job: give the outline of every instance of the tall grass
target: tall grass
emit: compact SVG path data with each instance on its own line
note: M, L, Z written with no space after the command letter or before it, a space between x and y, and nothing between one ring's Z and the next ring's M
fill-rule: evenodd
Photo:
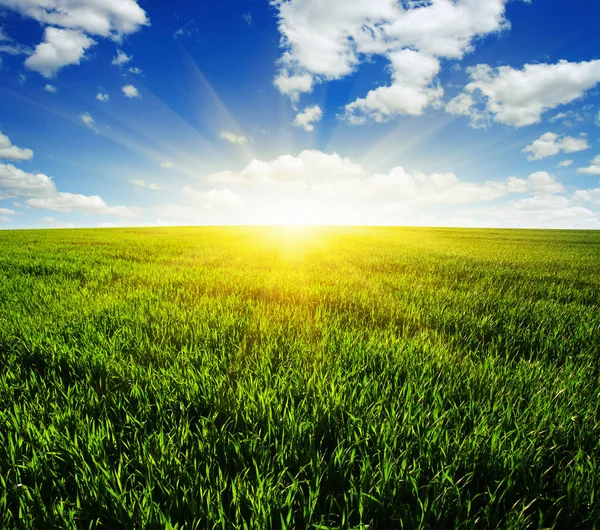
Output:
M0 528L271 528L368 529L421 528L597 528L600 513L600 233L376 228L201 228L2 232L0 236Z

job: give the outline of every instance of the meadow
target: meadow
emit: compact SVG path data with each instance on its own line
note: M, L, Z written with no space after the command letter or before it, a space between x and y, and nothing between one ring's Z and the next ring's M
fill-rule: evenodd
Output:
M600 517L600 232L397 228L319 228L217 227L197 228L0 231L0 528L358 529L599 528Z

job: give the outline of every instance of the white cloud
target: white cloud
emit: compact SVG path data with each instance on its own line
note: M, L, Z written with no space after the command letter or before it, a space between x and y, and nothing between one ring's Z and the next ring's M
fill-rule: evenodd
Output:
M135 86L131 85L127 85L122 88L123 93L126 97L131 98L136 98L140 97L138 89Z
M133 56L129 56L124 52L122 50L118 49L117 51L117 55L114 57L111 64L120 67L126 64L132 60Z
M468 69L471 81L456 98L447 105L447 111L456 115L464 115L470 117L473 126L482 126L492 121L516 127L523 127L540 122L544 112L580 98L590 89L600 82L600 60L575 63L562 60L555 64L527 64L521 71L508 66L503 66L495 69L484 63Z
M30 160L33 156L33 152L31 149L23 148L18 147L13 145L8 137L0 132L0 159L17 160L17 161Z
M138 187L145 188L155 191L159 191L162 189L157 184L151 183L147 183L146 181L138 179L132 179L134 180L130 181L133 185Z
M590 203L594 207L600 209L600 186L599 188L583 190L577 190L574 194L574 200L579 203Z
M109 94L108 94L105 92L100 92L96 95L96 99L99 101L104 102L108 102L110 98Z
M74 224L72 223L59 221L52 217L45 217L41 219L40 218L40 222L45 225L47 225L51 228L74 228Z
M169 160L162 162L160 165L161 167L166 169L170 169L175 167L175 164L171 161L167 161Z
M31 174L23 171L9 164L0 164L0 189L9 194L9 196L34 197L50 195L56 192L54 184L50 178L43 174Z
M288 70L284 69L278 73L274 81L275 85L281 93L287 95L294 101L298 100L300 93L306 93L312 91L314 80L312 75L307 73L301 74L290 74Z
M128 69L129 73L136 75L140 75L143 73L141 69L138 67L131 67Z
M569 205L569 201L565 196L549 195L541 195L523 199L514 203L515 208L522 210L528 210L532 211L541 210L557 210L567 208Z
M38 208L64 212L70 212L76 210L88 215L103 214L110 214L122 217L133 217L140 214L140 210L136 208L130 208L123 206L108 206L103 199L97 196L87 196L78 194L59 192L51 178L43 174L31 174L7 164L0 164L0 189L10 197L25 197L27 206L34 208Z
M241 135L237 135L230 131L221 131L219 137L224 140L234 144L238 144L243 145L247 144L249 140L246 136Z
M250 13L244 13L242 16L242 18L247 25L250 26L252 25L252 14Z
M395 167L387 174L369 174L360 165L348 158L342 158L337 153L329 154L314 150L302 151L298 156L284 155L270 161L253 160L239 172L225 171L213 174L206 178L208 182L233 185L267 188L295 193L302 192L315 197L332 197L347 196L357 198L374 198L419 204L463 204L473 202L492 200L506 195L511 192L507 182L496 182L490 181L480 184L460 181L452 172L427 175L417 171L407 171L400 167Z
M567 127L572 127L589 119L593 120L594 109L593 105L584 105L578 109L561 112L550 118L548 121L552 123L559 122L559 121Z
M573 165L573 160L566 160L559 162L557 165L558 168L562 168L569 167Z
M407 49L391 53L390 58L393 72L391 85L374 89L368 92L365 98L360 98L346 106L346 119L353 124L363 124L368 118L380 123L395 115L421 115L426 107L433 105L438 105L443 95L443 89L433 82L440 70L440 62L435 58L413 50Z
M36 46L34 53L25 62L25 66L29 69L37 72L47 78L52 78L59 70L65 66L73 64L79 64L85 53L88 48L95 44L95 41L86 36L83 32L76 30L61 29L52 27L47 27L45 33L45 41Z
M304 128L308 132L312 132L314 129L314 123L320 121L323 115L323 112L319 105L314 105L305 108L302 112L298 113L294 121L294 125L298 127Z
M13 42L13 40L6 34L2 28L0 28L0 53L4 53L10 55L28 55L32 53L32 49L30 47L21 45ZM0 58L0 66L1 64L1 56Z
M11 215L15 215L18 213L14 210L5 208L0 208L0 215L6 216Z
M32 48L15 43L11 42L7 44L0 44L0 52L9 55L29 55L33 53Z
M557 155L561 152L568 153L572 153L585 150L590 147L585 137L581 137L577 138L568 136L561 136L551 132L547 132L522 150L523 153L531 153L527 158L531 161L538 160Z
M45 91L54 94L58 92L58 90L55 86L50 84L46 84L44 88Z
M62 67L72 64L79 64L84 57L86 50L96 42L88 36L93 35L110 38L119 43L123 36L135 32L142 26L150 24L145 12L134 0L0 0L0 5L15 10L24 16L35 19L45 27L45 41L37 46L25 63L28 68L47 77L53 77ZM19 45L12 45L10 50L3 50L9 53L32 53Z
M600 212L592 210L600 206L600 202L594 205L595 192L599 190L579 190L569 197L560 195L543 195L543 194L512 201L505 205L496 205L477 207L463 212L471 219L487 220L487 224L502 227L557 228L592 229L600 229ZM477 225L483 224L480 220ZM600 193L596 196L600 198Z
M309 92L316 83L345 77L354 72L363 61L372 55L381 55L389 60L393 84L376 88L347 107L346 118L353 123L361 123L369 119L381 121L398 114L420 114L428 106L438 102L443 92L435 80L441 66L439 59L460 59L473 49L476 39L505 30L509 25L504 16L506 0L431 0L426 2L386 0L329 0L325 2L302 0L271 0L279 12L279 28L283 50L275 83L279 90L296 100L301 92Z
M600 175L600 154L591 161L591 165L587 167L580 168L576 171L580 174L596 175Z
M129 218L139 216L140 210L136 208L130 208L123 206L119 206L109 207L101 197L97 196L87 196L79 194L57 192L50 196L39 198L31 198L26 201L27 205L33 208L45 209L62 212L71 212L76 210L87 215L101 215L110 214L125 218Z
M112 38L118 40L121 36L135 32L142 26L150 23L143 9L138 4L136 0L0 0L0 5L10 8L45 25L82 30L89 34Z
M222 189L212 189L206 192L198 191L186 185L182 190L186 196L190 197L196 202L201 205L203 209L208 210L219 209L217 210L228 209L242 209L246 207L245 202L237 194L226 188Z
M510 177L507 182L509 191L515 193L524 193L528 192L535 195L549 195L562 192L564 189L563 185L556 181L555 177L544 171L531 173L526 179L522 179L514 177Z
M556 181L555 177L544 171L539 171L528 176L528 190L533 194L545 194L549 195L565 191L563 185Z
M85 112L80 115L80 118L83 124L87 127L96 132L98 132L97 128L96 127L96 123L92 116L89 113Z

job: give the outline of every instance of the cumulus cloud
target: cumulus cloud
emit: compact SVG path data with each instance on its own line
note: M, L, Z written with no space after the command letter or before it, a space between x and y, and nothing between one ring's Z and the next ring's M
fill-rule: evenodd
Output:
M96 127L96 123L94 119L89 113L85 112L80 115L80 118L83 124L87 127L96 132L98 132L97 128Z
M575 192L573 197L576 202L586 204L586 203L596 208L600 208L600 187L598 188L583 190L578 190Z
M484 223L490 226L507 227L556 228L600 229L600 188L588 190L578 190L569 195L545 194L541 193L532 197L527 197L514 200L502 205L487 205L464 210L464 214L472 219L478 219L477 225L483 225L482 219L488 220Z
M127 85L122 88L123 93L126 97L131 98L136 98L140 97L138 89L135 86L131 85Z
M170 169L175 167L175 164L171 161L168 160L161 163L160 166L165 169Z
M510 177L507 182L509 191L516 193L530 193L536 195L550 195L562 192L564 191L564 186L555 179L555 177L544 171L532 173L525 179Z
M82 32L78 30L71 30L48 27L45 31L45 41L36 46L34 53L25 61L25 66L30 70L35 71L47 78L52 78L59 70L65 66L73 64L79 64L87 49L94 45L95 41L88 37Z
M591 166L580 168L576 171L580 174L595 175L600 175L600 154L591 161Z
M159 191L162 189L158 185L153 183L149 183L143 180L138 179L134 179L129 182L135 186L155 191Z
M481 64L468 69L471 81L456 98L449 102L446 109L452 114L470 117L472 126L485 126L491 121L517 127L523 127L540 122L545 112L583 97L587 91L600 82L600 60L576 63L563 60L555 64L527 64L520 71L509 66L493 68L485 64Z
M46 84L44 88L45 91L54 94L58 92L58 90L55 86L50 84Z
M108 102L110 98L109 94L105 92L99 92L96 96L96 100L103 102Z
M33 152L31 149L23 148L18 147L13 145L8 137L0 132L0 159L5 159L19 161L30 160L33 156Z
M522 152L529 153L528 160L532 161L542 159L559 154L560 152L571 153L582 151L590 147L586 138L582 136L578 138L567 136L561 136L552 132L548 132L523 149Z
M47 176L43 174L32 174L23 171L10 164L0 164L0 189L12 197L35 197L51 195L56 191L53 181Z
M75 210L79 211L87 215L101 215L110 214L126 218L136 217L140 214L140 210L136 208L130 208L123 206L117 206L109 207L101 197L97 196L87 196L79 194L57 192L52 195L47 197L33 198L26 200L27 205L33 208L45 209L62 212L71 212Z
M198 191L186 185L182 190L186 196L190 197L196 202L201 205L203 209L208 210L219 209L241 209L246 207L245 203L241 198L241 197L227 188L221 189L212 189L208 191Z
M302 112L298 113L294 121L294 126L304 128L307 132L311 132L315 129L313 124L321 120L323 112L319 105L314 105L305 108Z
M16 10L24 16L32 18L45 25L81 30L93 35L98 35L119 40L121 36L135 32L142 26L149 24L146 14L138 4L137 0L104 0L100 2L96 0L0 0L0 5Z
M130 67L128 70L129 73L136 75L140 75L143 73L141 69L138 67Z
M148 25L149 21L145 12L138 4L137 0L42 0L0 0L0 5L14 10L26 17L32 18L45 26L45 40L35 50L25 63L28 68L47 77L53 77L62 67L72 64L79 64L84 57L86 50L96 42L90 36L108 37L120 43L123 36L137 31L141 26Z
M222 184L276 189L293 192L303 192L315 197L334 197L349 196L355 198L377 198L417 204L461 204L492 200L506 195L511 192L507 182L488 181L482 184L461 181L456 175L450 172L427 175L417 171L407 171L401 167L395 167L388 174L367 173L361 165L348 158L342 158L337 153L329 154L314 150L305 150L297 156L284 155L270 161L253 160L239 172L225 171L213 174L206 178L208 182Z
M544 171L539 172L535 172L528 176L527 181L527 191L535 195L550 195L563 192L565 187L555 179L555 177Z
M245 136L241 135L237 135L233 132L224 130L220 133L219 137L224 140L234 144L238 144L243 145L247 144L250 140Z
M433 105L438 105L443 95L443 89L434 81L440 69L440 62L436 58L428 56L413 50L408 49L390 53L390 59L392 64L393 80L391 86L379 87L368 92L365 98L360 98L346 106L345 117L351 124L363 124L368 118L380 123L395 115L421 115L426 107Z
M117 54L113 59L111 64L120 67L126 64L132 60L132 56L128 56L126 53L119 49L117 50Z
M78 194L59 192L51 178L43 174L36 174L28 173L9 164L0 164L0 191L11 197L21 197L26 199L25 203L30 207L65 212L70 212L76 210L88 215L103 214L110 214L122 217L133 217L140 214L140 210L136 208L130 208L123 206L108 206L103 199L97 196L87 196Z
M510 25L504 16L506 0L433 0L426 2L398 2L394 0L329 0L325 2L314 2L303 0L273 0L273 4L278 10L278 27L281 34L283 51L275 84L279 90L296 100L301 92L310 92L315 83L343 78L354 72L365 59L372 55L382 55L389 61L392 80L391 85L376 88L347 107L346 118L353 123L361 123L369 119L381 121L398 114L421 114L427 106L437 104L443 92L436 80L440 67L439 59L460 59L467 53L473 50L476 39L504 30Z
M297 102L301 93L307 93L312 91L314 80L312 75L308 73L298 74L291 74L286 68L278 73L274 81L275 85L281 93L289 96L293 102Z

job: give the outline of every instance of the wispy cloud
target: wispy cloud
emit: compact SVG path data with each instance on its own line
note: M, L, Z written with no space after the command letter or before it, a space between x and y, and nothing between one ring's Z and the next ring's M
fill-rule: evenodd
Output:
M241 135L237 135L230 131L221 131L219 136L221 139L233 144L246 145L249 141L248 137Z

